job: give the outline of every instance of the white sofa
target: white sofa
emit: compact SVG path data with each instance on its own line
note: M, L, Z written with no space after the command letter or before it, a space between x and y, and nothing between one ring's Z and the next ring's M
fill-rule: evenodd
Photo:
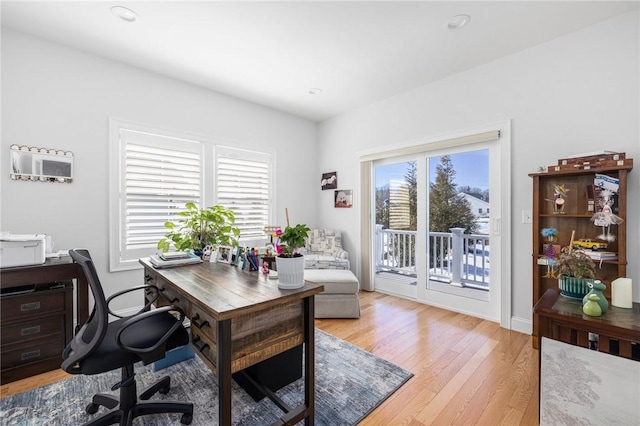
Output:
M349 253L343 249L341 231L332 229L314 229L309 232L309 236L306 246L302 251L305 257L305 269L341 269L350 270Z
M304 251L305 263L305 280L311 282L324 285L324 291L315 296L315 318L360 318L360 307L358 295L359 289L359 282L356 276L350 271L349 253L343 249L341 232L333 229L314 229L309 232L309 237Z

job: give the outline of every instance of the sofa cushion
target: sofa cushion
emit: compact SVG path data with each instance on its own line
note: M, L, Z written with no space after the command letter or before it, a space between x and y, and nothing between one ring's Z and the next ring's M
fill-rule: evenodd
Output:
M350 264L348 259L342 259L331 256L324 255L318 254L304 254L305 262L305 269L340 269L345 270L350 268Z
M330 269L309 269L304 272L304 279L311 282L324 285L324 292L320 294L356 294L359 290L359 284L358 280L350 270Z

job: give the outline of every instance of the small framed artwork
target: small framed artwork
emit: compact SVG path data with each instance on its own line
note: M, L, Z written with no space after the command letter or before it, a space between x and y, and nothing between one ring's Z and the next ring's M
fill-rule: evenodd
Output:
M230 246L219 246L217 250L216 261L216 262L221 263L225 263L229 264L231 261L233 254L233 248Z
M351 208L353 205L353 190L335 190L334 193L334 208Z
M337 172L331 172L327 173L323 173L322 175L321 184L321 189L324 190L336 189L338 185L337 182Z

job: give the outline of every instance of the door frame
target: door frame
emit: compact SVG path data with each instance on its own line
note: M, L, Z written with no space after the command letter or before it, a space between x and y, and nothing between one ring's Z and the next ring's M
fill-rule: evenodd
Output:
M374 272L372 262L368 260L371 256L371 245L363 233L368 233L370 240L371 230L371 199L372 171L367 172L365 165L368 163L370 169L374 159L389 157L400 157L398 152L407 151L411 152L426 151L433 151L437 149L463 145L472 144L475 137L490 132L499 132L499 154L501 163L500 174L501 185L500 190L501 203L499 215L492 220L491 227L491 232L499 231L501 248L500 259L500 326L511 330L512 326L511 281L512 283L511 268L512 261L511 252L511 148L511 120L505 120L500 122L489 124L458 132L452 132L435 136L416 139L405 143L386 146L360 152L358 160L358 166L361 170L359 185L362 197L358 207L357 224L358 239L361 243L356 251L361 263L356 264L356 271L358 275L367 280L371 280ZM437 304L421 300L422 303L438 306ZM446 309L457 311L455 307L445 306ZM365 190L365 184L370 188ZM491 320L495 318L486 318Z

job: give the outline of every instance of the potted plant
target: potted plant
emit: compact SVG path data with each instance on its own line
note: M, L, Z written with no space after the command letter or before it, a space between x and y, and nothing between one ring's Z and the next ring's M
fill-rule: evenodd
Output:
M177 251L193 251L196 255L201 256L203 248L207 245L218 246L238 246L239 228L232 226L235 222L235 212L220 205L213 206L206 208L198 208L192 201L185 204L186 210L177 213L178 218L177 223L169 220L163 225L169 230L162 239L158 242L157 247L165 252L173 245Z
M278 285L280 288L291 289L299 288L304 286L304 257L300 252L300 248L304 247L310 229L304 224L298 224L292 227L288 225L283 231L279 229L276 232L277 240L275 247L277 253L276 262L278 274Z
M559 280L559 285L562 295L568 297L582 300L583 297L590 291L589 284L593 282L596 274L596 267L594 261L585 253L581 250L574 249L570 246L563 247L556 261L557 273Z

